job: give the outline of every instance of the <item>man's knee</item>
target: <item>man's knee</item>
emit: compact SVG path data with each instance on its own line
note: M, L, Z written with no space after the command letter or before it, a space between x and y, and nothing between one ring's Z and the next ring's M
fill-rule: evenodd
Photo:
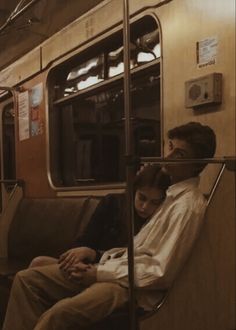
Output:
M111 300L115 300L115 303L116 301L118 305L121 305L128 301L128 289L121 286L118 284L110 282L109 283L105 282L100 282L102 283L96 282L98 283L95 283L93 288L98 296L100 295L101 296L110 297Z
M56 328L57 330L68 328L73 328L79 326L85 327L91 324L91 319L86 316L83 311L70 304L70 298L65 298L57 303L41 315L40 319L39 319L35 330L48 329Z
M35 330L48 329L54 328L58 329L64 329L70 326L70 327L77 326L86 327L101 320L111 313L115 309L120 307L126 303L128 299L128 293L127 289L123 288L116 284L108 283L97 283L83 291L77 295L73 296L70 298L64 298L58 302L42 315Z

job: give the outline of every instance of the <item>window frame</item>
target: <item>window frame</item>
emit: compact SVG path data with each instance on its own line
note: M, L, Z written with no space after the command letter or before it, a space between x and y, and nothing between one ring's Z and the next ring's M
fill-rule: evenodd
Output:
M92 94L96 91L96 95L107 87L111 88L111 86L116 84L124 79L124 72L118 75L108 78L103 81L79 91L71 95L59 98L53 102L49 97L51 84L51 78L52 72L60 66L62 66L74 61L76 57L82 59L78 62L83 63L83 58L88 60L93 57L86 54L92 54L92 50L97 48L99 44L105 44L109 38L114 38L114 36L122 31L122 25L120 25L112 29L109 33L105 33L101 36L94 38L93 42L88 43L88 47L86 49L83 45L81 53L79 49L70 56L68 55L53 65L48 72L47 81L48 88L47 88L49 104L48 111L48 135L47 133L48 147L47 153L48 173L49 181L52 188L57 191L72 191L76 190L79 191L106 190L110 191L113 190L117 191L117 190L125 188L125 182L107 183L102 184L100 183L96 183L92 185L61 186L57 185L53 181L51 167L52 169L51 160L52 156L50 152L49 142L50 144L49 129L49 118L52 107L64 104L82 96ZM142 21L143 18L148 17L154 20L158 30L160 47L160 57L132 69L131 76L133 77L153 68L159 64L160 97L159 102L160 108L159 112L160 116L159 120L160 124L160 158L162 157L163 151L163 141L162 137L163 127L162 105L163 101L162 88L162 55L163 51L162 44L162 33L160 23L155 14L148 12L136 16L130 20L130 24L136 23L138 21Z

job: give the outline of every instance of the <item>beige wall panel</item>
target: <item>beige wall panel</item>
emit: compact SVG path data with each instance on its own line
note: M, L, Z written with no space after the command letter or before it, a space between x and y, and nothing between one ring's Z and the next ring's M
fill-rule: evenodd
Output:
M164 128L165 132L172 127L190 121L198 121L210 125L216 132L218 141L217 156L231 155L235 154L235 19L234 0L228 0L227 5L220 0L190 0L186 1L182 0L176 0L156 10L160 19L163 33L163 71L164 81L163 85L164 95ZM185 108L185 91L184 82L213 72L219 72L223 74L223 101L221 105L207 108L203 110L194 110ZM196 62L196 42L214 36L218 37L218 51L216 64L199 69Z
M26 79L34 74L35 74L40 71L40 48L38 47L30 52L26 55L22 57L17 61L10 66L3 70L0 74L0 86L6 86L11 87Z

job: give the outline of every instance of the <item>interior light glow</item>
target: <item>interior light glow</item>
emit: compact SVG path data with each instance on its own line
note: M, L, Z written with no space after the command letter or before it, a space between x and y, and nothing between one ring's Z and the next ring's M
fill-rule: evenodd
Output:
M153 51L155 54L157 59L158 58L162 55L161 54L160 43L159 43L154 47Z
M98 74L97 76L91 76L86 79L87 80L81 81L77 84L78 91L79 90L81 90L98 83L104 80L104 79L99 78Z
M137 61L140 62L149 62L155 59L154 55L152 53L140 52L139 52L137 57Z
M69 88L68 86L67 89L66 87L64 91L68 93L72 93L76 91L75 87L71 87Z
M89 62L88 65L83 68L80 68L78 71L78 75L76 76L80 76L84 74L87 74L91 68L96 67L98 63L98 58L94 59L96 60L91 60L90 64Z
M99 58L96 58L86 62L85 64L81 65L78 67L74 69L68 74L67 79L68 80L72 80L80 76L88 73L92 68L97 66L98 64Z
M125 63L121 62L116 66L113 66L109 67L109 77L111 77L115 76L124 72L124 64Z

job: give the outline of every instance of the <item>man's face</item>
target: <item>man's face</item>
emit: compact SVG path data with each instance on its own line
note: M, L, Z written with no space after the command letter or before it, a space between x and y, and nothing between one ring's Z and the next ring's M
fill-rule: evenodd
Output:
M195 157L194 153L191 147L186 141L175 138L168 141L168 154L166 158L171 159L188 159L195 158ZM174 164L166 164L164 167L165 171L170 175L173 183L181 181L189 178L194 176L195 170L195 164L176 164L172 163Z

